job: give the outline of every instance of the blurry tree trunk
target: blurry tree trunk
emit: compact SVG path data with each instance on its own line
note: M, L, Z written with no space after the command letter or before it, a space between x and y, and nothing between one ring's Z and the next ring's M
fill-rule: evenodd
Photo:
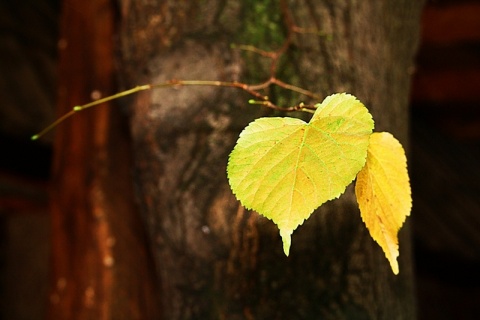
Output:
M58 129L55 141L55 155L52 186L52 267L51 292L49 298L49 319L157 319L158 304L156 300L154 271L141 221L135 210L130 165L131 156L126 127L119 116L118 110L107 105L78 114L73 121L64 124ZM58 113L64 114L74 106L91 101L96 96L114 94L114 42L115 12L112 1L107 0L91 1L67 0L63 2L61 24Z
M265 111L247 104L248 96L234 89L189 87L144 92L131 99L131 124L134 146L136 187L155 260L161 295L162 314L165 319L413 319L415 315L410 244L408 222L400 234L400 275L394 276L382 251L370 237L360 217L351 186L340 199L327 203L294 232L290 257L284 256L278 230L270 221L242 208L229 190L225 172L228 156L241 130L248 122ZM293 0L287 2L296 23L302 27L328 33L329 37L308 33L296 35L284 67L295 72L282 72L282 79L324 95L345 91L356 95L371 111L376 122L376 131L390 130L404 145L408 147L408 96L414 56L417 44L421 1L399 0L391 1ZM119 1L121 14L120 39L120 74L126 87L147 83L158 83L170 79L240 80L251 83L245 75L256 75L254 68L262 57L243 54L230 48L231 43L237 41L266 48L283 28L271 30L270 22L279 16L278 1L236 1L232 0L180 1L173 0L155 1Z
M130 99L133 152L115 110L104 106L83 112L63 126L56 137L52 210L53 228L52 286L49 315L53 319L413 319L415 311L413 293L410 243L407 223L400 235L400 275L394 277L383 253L369 236L361 220L351 188L338 200L329 202L294 232L290 257L284 256L278 230L270 221L242 208L232 195L225 174L227 158L242 128L252 119L267 112L246 102L249 97L235 89L190 87L143 92ZM408 145L407 103L409 86L417 40L421 1L407 1L287 0L296 24L327 33L329 37L310 33L298 34L279 71L280 78L324 95L346 91L358 96L373 112L377 131L388 130ZM218 0L192 1L164 0L160 1L124 0L117 3L120 14L119 37L119 77L125 87L174 79L192 79L257 81L265 76L261 57L229 49L232 42L255 45L262 48L275 47L284 32L278 2L271 0L254 1ZM113 92L115 11L111 0L88 2L70 0L63 2L59 105L61 113L90 100L93 91L105 95ZM141 213L134 211L129 165L132 152L134 156L134 177ZM271 89L268 96L288 104L293 98ZM148 230L148 243L144 239L141 217ZM154 257L156 276L150 266L150 251Z

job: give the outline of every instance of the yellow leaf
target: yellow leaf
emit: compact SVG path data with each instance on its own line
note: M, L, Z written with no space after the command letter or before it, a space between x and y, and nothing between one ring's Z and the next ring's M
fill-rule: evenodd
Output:
M405 152L400 143L389 132L372 133L367 151L367 159L364 167L357 176L355 191L362 218L372 237L381 247L390 263L394 274L398 274L399 270L397 259L399 255L398 240L398 231L411 211L412 201Z
M363 104L353 96L348 94L335 94L328 97L319 105L309 124L300 119L275 117L267 118L260 118L251 123L242 131L235 147L230 155L227 170L230 186L236 196L246 208L254 210L275 222L280 230L285 254L289 255L292 232L309 217L315 209L325 202L340 196L365 164L369 139L374 125L371 115Z

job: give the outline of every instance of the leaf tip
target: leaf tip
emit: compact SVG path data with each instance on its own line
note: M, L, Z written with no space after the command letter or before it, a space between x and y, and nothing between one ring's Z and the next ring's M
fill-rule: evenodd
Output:
M387 259L389 262L392 270L395 275L398 275L399 271L399 265L397 259L399 256L399 251L398 240L395 236L395 239L391 239L390 242L387 242L386 247L379 243L383 250Z
M392 265L392 270L395 275L398 275L399 274L399 270L398 263L395 261L394 265Z
M399 273L399 265L397 260L398 254L395 258L395 256L389 257L387 255L387 258L389 261L392 271L395 275L398 275Z
M282 238L283 243L283 247L285 255L286 255L288 258L290 249L291 243L291 235L293 231L291 230L280 230L280 234Z

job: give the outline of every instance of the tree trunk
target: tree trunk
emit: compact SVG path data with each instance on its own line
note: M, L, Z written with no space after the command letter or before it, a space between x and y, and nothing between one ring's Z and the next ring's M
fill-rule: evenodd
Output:
M131 122L135 160L135 184L155 260L164 319L411 319L415 317L409 232L408 222L400 233L400 275L394 276L382 251L370 237L361 219L351 186L340 199L327 203L294 232L290 256L285 258L277 228L271 221L242 208L229 189L225 171L228 156L242 127L266 111L247 104L248 96L236 89L187 87L144 92L131 99ZM324 32L330 36L307 33L296 34L280 73L283 81L291 82L325 96L335 92L348 92L357 96L371 111L376 122L376 131L390 131L406 146L408 142L408 93L418 35L421 1L337 1L288 0L288 9L299 26ZM159 83L169 79L241 80L258 79L262 76L262 57L241 53L229 47L233 41L265 48L277 46L284 32L278 2L273 0L253 1L151 1L121 1L120 64L121 79L127 87L145 83ZM281 93L273 89L267 93L274 98Z
M78 114L73 121L61 126L55 140L55 155L52 186L52 280L48 314L49 319L153 319L157 317L158 304L156 300L154 269L141 220L135 209L131 179L129 138L125 135L126 127L117 111L108 105ZM61 27L59 81L59 113L64 114L74 106L90 101L96 95L106 95L114 93L113 37L115 24L114 8L110 0L90 1L67 0L63 2Z

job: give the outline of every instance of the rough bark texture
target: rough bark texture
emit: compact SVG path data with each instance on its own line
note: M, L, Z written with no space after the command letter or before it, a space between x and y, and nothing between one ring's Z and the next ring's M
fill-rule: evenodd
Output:
M108 106L84 112L76 117L75 121L61 127L56 137L52 189L52 280L49 309L49 319L156 319L158 305L155 299L155 284L152 262L149 258L146 239L139 216L135 209L131 183L130 164L131 155L124 122L123 126L117 110ZM70 0L63 3L59 82L59 111L62 115L73 107L91 100L93 95L106 95L114 92L113 79L113 59L114 9L110 1L84 1Z
M383 253L370 237L361 220L351 187L340 199L326 204L294 232L290 257L284 256L278 230L270 221L242 208L232 195L226 179L225 169L228 155L244 125L264 111L246 104L247 96L233 89L188 87L147 92L137 95L132 102L132 129L134 142L136 187L155 258L162 300L162 315L167 319L411 319L415 316L408 223L400 233L400 275L394 277ZM315 28L331 35L331 39L311 34L298 34L288 55L290 68L296 71L299 85L324 95L345 91L354 94L369 107L376 121L376 131L387 130L396 135L404 145L408 145L407 98L417 40L421 3L417 1L323 1L296 0L287 2L297 24L306 28ZM242 37L248 11L254 8L246 1L139 1L122 1L121 54L122 78L127 87L147 82L156 83L171 79L246 80L243 75L253 72L238 53L229 49L229 44ZM265 4L266 12L278 12L277 1L256 1ZM258 23L258 33L267 26Z

